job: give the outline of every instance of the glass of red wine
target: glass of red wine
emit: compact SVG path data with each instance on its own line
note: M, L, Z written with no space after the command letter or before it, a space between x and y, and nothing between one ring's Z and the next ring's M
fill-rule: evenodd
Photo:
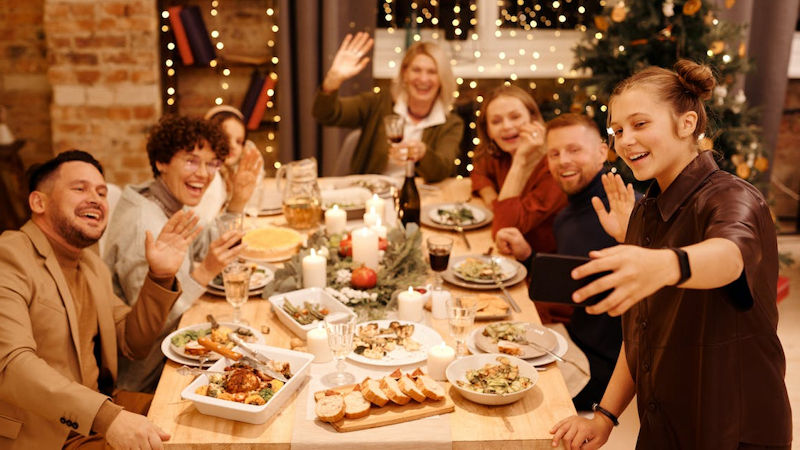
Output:
M383 122L384 122L385 132L390 143L395 144L402 142L404 134L405 119L401 116L396 114L391 114L384 117Z
M426 242L428 250L430 265L435 274L434 289L441 290L442 282L441 272L447 270L449 259L453 244L453 239L446 236L435 235L427 238Z

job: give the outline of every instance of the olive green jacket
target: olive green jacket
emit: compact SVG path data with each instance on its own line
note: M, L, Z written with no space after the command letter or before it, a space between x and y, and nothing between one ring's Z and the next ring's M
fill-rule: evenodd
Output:
M387 165L389 145L382 122L385 116L393 113L393 98L387 90L377 93L369 92L350 97L339 97L337 92L327 93L318 90L312 112L315 119L324 125L354 128L361 127L362 132L351 161L351 172L356 173L383 173ZM452 175L455 159L458 153L463 133L463 122L457 114L448 112L445 123L424 129L422 139L427 147L425 155L416 165L417 174L429 182L437 182Z

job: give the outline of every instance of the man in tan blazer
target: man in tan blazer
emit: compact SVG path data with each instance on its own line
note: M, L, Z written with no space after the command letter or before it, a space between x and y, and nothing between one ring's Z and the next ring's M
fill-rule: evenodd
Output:
M89 153L69 150L34 171L31 177L29 203L33 217L18 231L6 231L0 237L0 449L43 449L92 443L102 447L106 442L116 448L158 448L170 437L143 416L124 410L109 399L117 372L117 353L129 358L145 357L162 327L167 314L180 292L175 275L191 242L197 234L196 220L191 213L178 212L169 220L156 239L148 233L145 244L150 271L135 306L131 308L114 295L110 273L98 255L88 248L102 236L108 216L107 189L100 165Z

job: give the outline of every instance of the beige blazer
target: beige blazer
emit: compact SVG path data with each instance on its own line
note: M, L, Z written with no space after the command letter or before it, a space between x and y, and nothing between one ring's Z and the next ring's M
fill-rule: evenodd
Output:
M108 397L86 386L91 380L82 380L81 357L78 351L78 317L67 284L52 248L43 233L33 222L29 221L18 231L7 231L0 235L0 449L61 448L70 430L88 436L98 409ZM86 248L81 254L80 267L88 280L98 317L99 343L96 353L100 355L100 380L115 380L117 373L117 351L129 358L140 358L146 355L163 325L165 317L180 292L164 289L148 277L133 310L114 295L110 273L100 257Z

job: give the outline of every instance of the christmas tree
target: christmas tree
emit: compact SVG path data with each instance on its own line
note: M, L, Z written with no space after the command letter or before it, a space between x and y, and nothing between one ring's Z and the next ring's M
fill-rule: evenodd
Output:
M711 66L719 82L707 104L709 115L709 126L705 136L699 143L701 149L715 149L723 158L719 163L721 167L751 182L759 181L759 174L765 171L768 163L761 144L757 110L749 107L742 89L735 87L741 76L751 68L747 57L743 26L724 22L717 17L718 9L706 0L612 0L595 19L575 49L576 62L573 68L579 71L589 69L591 74L567 91L559 94L559 104L549 104L544 108L556 114L562 111L584 112L596 120L600 129L605 130L609 95L616 84L642 68L653 65L670 69L678 59L685 58ZM622 173L630 178L630 170L611 153L609 158ZM725 0L725 8L731 8L736 0Z

